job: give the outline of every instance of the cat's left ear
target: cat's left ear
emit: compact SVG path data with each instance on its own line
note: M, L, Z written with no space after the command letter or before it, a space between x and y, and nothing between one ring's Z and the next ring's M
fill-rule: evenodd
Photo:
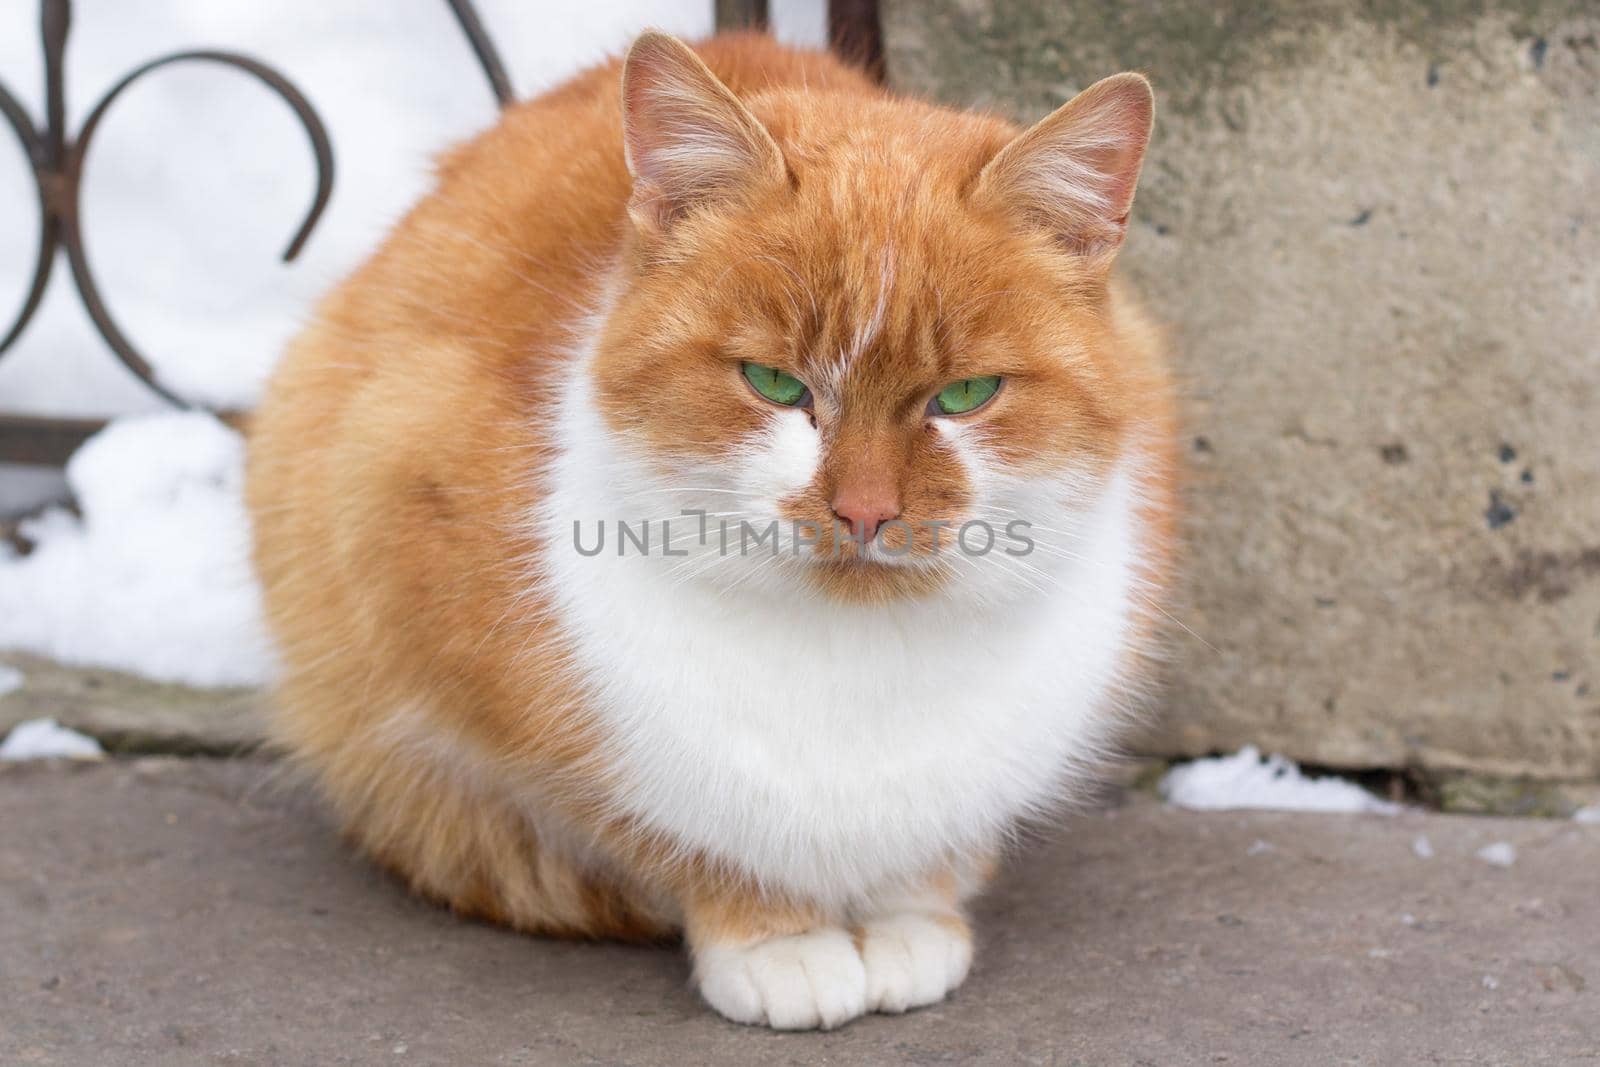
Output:
M1099 81L1013 140L982 169L973 192L974 202L992 209L1022 214L1033 224L1043 226L1074 254L1110 259L1122 243L1141 165L1152 129L1154 104L1150 83L1138 73L1121 73Z
M630 49L623 68L622 100L625 155L634 186L628 212L643 233L661 232L679 217L696 208L726 202L787 179L782 154L769 132L688 46L666 34L647 31Z

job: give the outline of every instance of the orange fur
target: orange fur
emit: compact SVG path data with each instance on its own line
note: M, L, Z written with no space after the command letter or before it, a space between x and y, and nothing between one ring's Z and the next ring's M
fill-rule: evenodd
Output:
M608 423L668 456L715 456L760 424L764 403L737 380L742 359L824 376L840 351L865 349L848 372L849 408L815 413L838 429L817 482L784 502L786 516L827 525L838 486L867 477L892 487L907 518L958 518L971 492L948 454L935 447L922 411L941 384L975 374L1005 375L1004 401L982 416L1005 461L1024 474L1071 458L1103 469L1139 438L1148 539L1140 554L1153 587L1166 585L1175 537L1173 418L1157 334L1109 275L1110 255L1067 254L1058 235L970 201L1007 175L978 176L1019 131L1004 122L892 96L826 55L785 49L760 36L730 35L697 45L698 55L758 122L749 152L779 151L759 182L732 185L737 211L677 204L670 170L635 189L624 154L620 61L606 64L506 113L499 125L442 160L436 190L403 220L372 259L331 295L282 362L253 426L249 478L258 567L284 664L278 727L283 744L314 771L356 843L422 893L464 912L534 932L656 940L686 926L692 939L734 940L794 934L828 918L816 903L763 889L759 878L639 828L605 802L613 782L586 689L565 670L564 638L529 573L545 551L525 517L554 444L547 413L609 262L621 262L622 283L596 351L594 395ZM944 579L935 571L852 566L848 546L822 540L840 561L808 572L820 592L847 601L930 596ZM967 935L955 879L940 867L925 872L938 920ZM936 536L917 533L919 552L938 549Z

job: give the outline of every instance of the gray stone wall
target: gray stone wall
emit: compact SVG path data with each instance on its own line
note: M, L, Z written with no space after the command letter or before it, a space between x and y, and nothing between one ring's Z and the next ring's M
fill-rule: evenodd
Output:
M1600 3L1397 0L1137 0L883 0L889 75L895 87L1032 121L1099 77L1127 67L1147 72L1158 89L1157 129L1122 264L1169 327L1185 394L1191 459L1189 585L1180 617L1206 644L1177 631L1169 697L1144 746L1155 754L1195 754L1253 742L1306 761L1349 767L1420 765L1557 778L1600 775Z

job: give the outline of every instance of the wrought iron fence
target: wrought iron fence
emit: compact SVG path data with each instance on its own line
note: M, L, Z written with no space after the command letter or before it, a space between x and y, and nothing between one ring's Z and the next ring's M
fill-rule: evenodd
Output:
M72 22L72 0L41 0L40 33L44 57L45 116L40 128L16 98L0 82L0 112L29 158L35 180L40 235L34 269L18 314L0 338L0 357L20 339L39 307L50 282L58 252L65 255L69 271L88 316L114 356L151 391L178 408L197 406L160 382L151 364L120 328L102 294L84 249L80 195L84 163L98 128L115 101L134 83L158 70L180 63L209 63L242 72L260 81L292 109L308 136L318 175L311 205L283 252L284 262L294 261L329 204L334 182L334 153L325 127L309 99L279 71L252 57L238 52L204 49L179 51L150 60L121 77L93 106L74 137L67 128L64 80L66 46ZM104 419L27 416L0 412L0 462L60 466L87 437L104 425ZM841 53L881 77L882 67L876 0L829 0L829 36ZM516 99L504 64L471 0L446 0L468 41L500 108ZM715 0L718 28L767 26L766 0ZM218 412L225 418L236 419L239 412Z

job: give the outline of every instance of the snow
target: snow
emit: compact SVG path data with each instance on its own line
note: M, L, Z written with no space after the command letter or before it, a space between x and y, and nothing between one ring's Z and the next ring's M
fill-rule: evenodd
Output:
M30 554L0 562L0 647L19 648L67 663L114 668L161 680L200 685L257 685L271 680L274 662L261 618L259 594L248 564L249 534L242 496L244 445L238 433L201 412L121 418L89 441L73 457L65 473L83 518L57 508L23 524L21 533L36 546Z
M1581 823L1600 823L1600 805L1592 805L1580 808L1573 813L1572 820Z
M1412 849L1417 857L1423 859L1431 859L1435 854L1434 848L1426 835L1419 835L1413 840Z
M1160 793L1173 806L1195 810L1269 809L1287 811L1396 813L1399 806L1377 798L1352 782L1330 777L1315 779L1305 776L1294 763L1279 755L1262 756L1255 746L1247 746L1234 755L1197 760L1173 767L1160 783Z
M0 698L21 689L25 682L24 676L20 670L5 664L0 664ZM4 557L0 557L0 562L4 562Z
M1478 859L1495 866L1507 868L1515 863L1517 856L1516 849L1510 842L1500 841L1486 846L1478 850L1475 854Z
M61 726L54 719L42 718L23 721L16 725L0 745L0 760L17 761L52 758L95 759L104 757L104 751L94 738Z
M827 23L827 0L777 0L769 5L769 23L772 33L781 40L800 45L819 48L826 47L829 38Z

